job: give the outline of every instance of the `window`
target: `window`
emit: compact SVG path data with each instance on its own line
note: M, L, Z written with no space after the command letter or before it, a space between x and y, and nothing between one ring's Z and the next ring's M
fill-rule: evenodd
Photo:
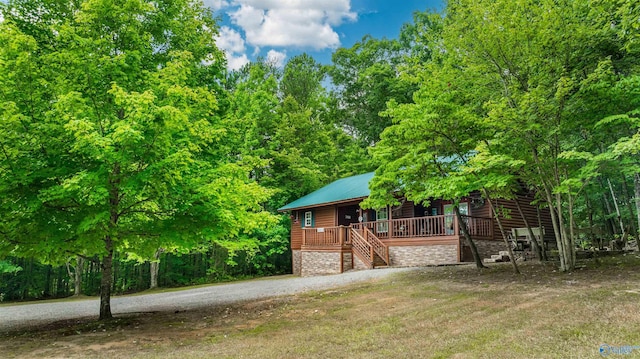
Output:
M304 227L312 227L313 225L313 215L312 211L306 211L304 214Z
M452 204L446 204L443 208L443 212L445 216L445 231L447 235L451 235L455 232L454 225L454 219L455 215ZM463 202L458 205L459 213L464 216L469 214L468 202Z
M377 224L377 228L376 229L378 233L387 233L388 231L388 222L386 222L388 219L388 208L382 208L376 212L376 221L384 221L382 222Z

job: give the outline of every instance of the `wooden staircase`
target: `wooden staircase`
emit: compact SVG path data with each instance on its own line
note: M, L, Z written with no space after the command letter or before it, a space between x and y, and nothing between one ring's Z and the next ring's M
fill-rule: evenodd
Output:
M383 243L371 230L365 227L361 230L351 227L350 232L351 242L353 255L357 256L368 268L372 269L376 267L389 266L390 264L388 246Z

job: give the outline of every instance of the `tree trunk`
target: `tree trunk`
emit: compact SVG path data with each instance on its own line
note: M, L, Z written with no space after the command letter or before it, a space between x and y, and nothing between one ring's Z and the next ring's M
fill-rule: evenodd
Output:
M573 251L573 247L572 238L570 238L566 231L566 224L564 218L562 206L562 198L561 194L557 193L555 194L556 206L556 212L560 233L562 250L560 253L562 257L564 264L564 268L560 268L564 271L572 271L575 267L575 263Z
M113 257L114 255L113 240L110 234L105 235L104 241L106 252L101 264L102 274L100 288L100 314L99 319L104 320L112 318L110 303L111 292L113 284ZM119 216L119 209L120 197L118 185L120 184L120 165L115 163L112 171L109 176L109 204L110 218L109 229L114 231L117 227Z
M576 263L576 259L575 230L575 222L574 209L573 211L574 205L574 201L573 197L569 192L568 196L569 214L569 229L570 233L569 233L571 253L572 259L572 263Z
M155 253L154 255L154 259L150 263L150 289L153 289L158 287L158 277L160 260L160 256L163 251L164 251L163 248L158 248Z
M84 258L78 256L76 260L77 260L76 266L75 267L75 271L73 279L74 279L74 296L78 296L82 294L82 278L84 262Z
M611 183L610 179L607 179L608 186L610 190L612 197L616 213L616 217L621 230L622 235L624 236L625 231L624 224L622 220L621 213L618 204L617 198Z
M101 267L102 271L100 290L100 314L99 319L104 320L112 318L110 303L112 285L113 257L113 245L111 237L107 235L104 240L107 253L102 259Z
M605 204L605 207L607 211L606 215L607 217L613 213L613 210L606 194L605 195L606 187L601 177L599 177L599 180L603 191L602 194L602 198ZM610 233L613 237L616 233L617 235L616 228L616 227L613 220L609 218L607 218L608 227L611 231Z
M622 178L622 182L625 198L625 202L627 203L627 207L629 211L629 225L628 232L634 237L637 232L635 224L633 219L634 215L634 210L632 200L625 176L623 174Z
M586 209L587 207L589 226L589 232L590 240L597 245L597 248L601 251L602 247L600 239L596 240L596 237L594 233L594 218L593 220L594 215L593 208L589 199L589 195L588 194L585 190L584 194Z
M457 205L454 205L453 208L456 215L457 220L462 231L465 239L467 243L470 247L474 260L478 269L487 268L482 262L482 260L479 255L477 248L470 235L465 221L464 222L460 213Z
M483 189L484 194L487 200L491 207L494 217L497 222L505 245L508 251L509 255L513 268L515 274L520 274L520 272L514 256L513 251L509 242L503 226L498 214L497 210L489 194L488 190Z
M67 289L66 282L63 275L63 271L61 267L58 267L57 272L56 285L54 289L55 289L55 296L58 297L62 297L66 295L67 293Z
M544 235L542 232L542 227L543 229L541 214L540 207L536 205L536 214L537 218L538 226L541 230L541 239L542 253L543 259L544 261L548 261L547 251L547 247L545 244Z
M567 271L567 264L565 261L564 248L561 230L561 223L552 199L550 192L545 191L549 205L549 208L553 227L556 240L556 245L558 249L560 264L561 271Z
M635 173L634 178L635 203L637 218L638 231L637 236L636 236L639 242L638 244L640 248L640 173Z
M52 266L50 265L46 265L44 288L43 293L43 297L47 298L51 296L51 285L52 287L51 278Z
M532 154L537 165L537 171L540 177L540 180L543 186L545 197L549 208L557 246L558 250L561 271L571 270L568 268L569 264L565 260L563 240L561 230L562 223L561 219L561 215L556 212L552 192L549 185L546 180L541 168L541 166L536 149L533 149Z
M521 208L517 195L516 195L515 199L515 203L518 211L528 231L531 242L535 252L538 259L542 261L543 259L542 253L540 247L538 243L538 238L535 236L531 227ZM543 241L541 228L539 228L541 236L540 240Z

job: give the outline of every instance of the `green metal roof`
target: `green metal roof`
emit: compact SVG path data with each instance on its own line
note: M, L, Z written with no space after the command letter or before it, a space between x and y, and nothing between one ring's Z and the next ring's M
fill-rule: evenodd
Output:
M323 204L338 202L342 202L351 199L356 199L366 197L370 195L370 191L368 185L369 181L373 178L374 172L370 172L337 180L319 189L296 200L278 209L278 211L285 211L294 209L311 207Z

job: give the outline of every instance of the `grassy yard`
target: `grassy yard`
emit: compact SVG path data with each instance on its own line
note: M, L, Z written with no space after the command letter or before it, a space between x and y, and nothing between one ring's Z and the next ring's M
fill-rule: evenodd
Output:
M49 327L0 337L0 352L3 358L64 357L121 358L301 358L598 358L601 344L640 346L640 259L636 254L582 262L574 273L558 273L552 264L522 263L523 276L513 276L510 264L499 264L480 272L469 266L427 268L377 281L316 293L189 312L144 314L119 318L107 323L84 322L58 323ZM629 355L612 354L607 357L640 357L640 348Z

